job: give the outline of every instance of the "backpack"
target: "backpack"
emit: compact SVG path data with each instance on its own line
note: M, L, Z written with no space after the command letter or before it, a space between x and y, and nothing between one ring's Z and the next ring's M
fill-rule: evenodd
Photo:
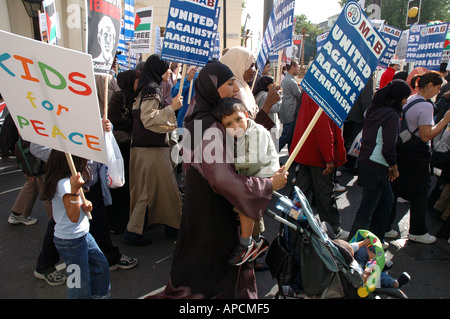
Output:
M418 127L412 132L409 130L407 122L405 116L406 112L414 105L420 102L427 102L423 99L416 99L408 104L407 106L402 109L401 113L399 126L398 133L398 137L397 144L403 144L409 141L414 134L418 131L419 127Z
M0 151L3 157L9 157L10 155L14 155L14 148L15 144L18 140L19 134L14 122L10 113L5 117L5 118L0 130Z
M30 149L30 142L23 140L19 135L19 138L15 145L15 152L16 160L18 165L21 169L24 174L29 177L37 177L44 174L46 170L46 163L40 159L31 154Z

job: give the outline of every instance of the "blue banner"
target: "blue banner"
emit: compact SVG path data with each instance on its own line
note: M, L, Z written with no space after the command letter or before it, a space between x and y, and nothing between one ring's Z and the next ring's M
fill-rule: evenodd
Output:
M130 43L134 37L134 20L135 15L134 10L134 0L124 0L123 18L121 22L121 30L117 50L122 52L117 55L117 62L119 66L120 71L123 71L133 69L136 67L139 54L130 54Z
M403 31L388 25L383 25L380 31L380 33L384 39L388 46L385 52L381 58L379 62L378 66L385 69L389 66L391 60L394 58L395 52Z
M316 37L316 47L318 53L322 47L323 44L328 36L329 32L328 31L326 32L321 34Z
M275 28L275 35L273 45L273 51L277 52L287 47L292 46L292 38L294 23L293 25L294 18L295 0L279 0L275 8L275 17L276 21Z
M341 127L354 103L374 71L387 46L384 40L371 23L364 12L356 1L350 0L346 4L313 63L309 68L301 84L306 93L318 104L337 125Z
M426 25L423 24L412 24L410 28L409 33L407 50L406 57L406 62L410 62L414 63L417 51L417 49L420 39L420 29L424 26Z
M132 40L134 36L134 0L124 0L124 9L123 26L122 26L124 30L124 39L127 43L128 42Z
M162 59L191 65L204 66L208 61L210 54L211 39L214 33L214 25L218 0L171 0L169 9L167 22L161 57Z
M439 71L440 64L442 59L442 55L444 47L445 38L446 38L448 23L445 23L428 26L423 26L420 30L420 39L418 44L417 51L415 59L415 67L424 67L431 70Z
M211 61L214 59L219 59L220 57L220 36L218 31L218 27L220 14L220 7L217 7L214 25L214 32L211 39L211 45L209 59L207 60Z
M275 22L275 13L273 9L272 12L268 21L262 42L259 52L257 56L256 63L258 70L260 74L264 68L271 50L272 45L275 34L274 26Z

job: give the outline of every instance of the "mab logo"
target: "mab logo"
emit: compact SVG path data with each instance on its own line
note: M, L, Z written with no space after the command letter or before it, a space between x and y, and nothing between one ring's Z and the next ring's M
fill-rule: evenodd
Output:
M349 4L347 7L346 14L346 18L350 25L356 25L360 22L361 18L361 7L358 5L360 4Z
M210 9L214 10L216 8L216 4L218 0L178 0L181 2L187 2L204 7Z

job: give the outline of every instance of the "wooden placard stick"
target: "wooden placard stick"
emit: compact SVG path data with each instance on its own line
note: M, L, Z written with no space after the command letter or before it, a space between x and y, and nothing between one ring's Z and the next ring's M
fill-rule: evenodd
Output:
M308 137L323 111L323 109L319 107L311 121L307 127L301 138L295 147L288 159L288 160L285 165L285 171L288 171L290 166L297 155L299 151Z
M65 155L68 162L69 167L73 176L77 176L77 172L74 164L73 159L70 153L65 152ZM86 201L86 199L84 195L83 189L81 187L80 192L80 194L83 205ZM90 220L92 219L92 216L90 212L85 212L85 213Z
M280 50L278 56L277 69L277 73L276 84L278 85L282 84L279 82L281 82L282 66L281 67L282 61L281 63L283 50Z
M256 82L256 80L258 76L258 71L254 77L251 89L252 93L253 92L254 86Z
M104 97L104 113L103 118L106 119L108 118L108 88L109 76L107 73L105 76L105 80Z
M190 84L188 98L188 105L190 105L191 101L193 87L194 83L194 79L192 79L191 81L190 79Z
M184 83L184 79L186 75L187 64L183 64L181 79L180 81L179 92L178 94L182 95L182 92Z

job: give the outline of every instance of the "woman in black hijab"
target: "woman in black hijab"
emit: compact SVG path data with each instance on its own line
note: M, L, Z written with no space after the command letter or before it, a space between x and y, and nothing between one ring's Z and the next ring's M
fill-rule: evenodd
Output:
M217 121L211 113L220 98L235 96L238 90L234 77L230 69L218 61L207 64L200 72L195 82L196 99L185 118L185 128L189 132L183 139L183 161L186 177L185 194L181 224L169 280L165 290L161 295L152 297L167 298L258 298L253 264L246 263L239 267L231 266L227 263L230 254L238 241L238 222L233 206L253 219L258 220L270 202L273 190L283 187L287 180L287 173L277 173L271 178L248 177L236 173L231 148L226 146L226 133L221 123Z
M119 91L114 92L109 102L108 109L108 116L113 126L113 132L119 145L120 146L124 145L123 149L130 146L133 118L131 113L134 99L133 96L139 80L140 72L135 70L130 70L128 71L120 72L117 77L117 82L120 89ZM124 131L125 133L119 132L117 131Z
M181 216L181 200L169 153L168 133L177 128L175 115L174 111L181 107L182 99L179 95L172 99L172 105L164 106L161 91L161 81L167 81L171 73L168 62L163 60L157 55L153 53L146 61L140 77L137 89L134 94L135 98L132 111L133 119L133 124L130 157L130 218L122 239L129 243L137 245L147 245L152 242L143 236L143 230L153 224L163 224L167 226L166 231L172 232L179 227Z
M109 102L108 109L108 117L113 127L113 133L120 149L124 161L125 177L126 183L121 187L114 189L110 189L111 195L113 199L113 205L106 206L108 213L110 230L115 233L123 233L128 222L130 197L129 190L129 171L130 149L132 126L133 124L132 109L134 99L133 95L139 80L140 72L135 70L120 72L117 77L117 81L118 85L121 90L114 92Z
M394 201L394 196L391 184L399 175L397 164L396 146L400 113L404 104L411 93L410 86L403 80L397 79L390 82L374 94L371 105L368 109L365 116L360 153L357 160L358 166L358 185L364 189L359 209L357 213L350 231L349 238L353 237L357 230L364 229L371 231L383 242L386 230L389 223L390 212Z

